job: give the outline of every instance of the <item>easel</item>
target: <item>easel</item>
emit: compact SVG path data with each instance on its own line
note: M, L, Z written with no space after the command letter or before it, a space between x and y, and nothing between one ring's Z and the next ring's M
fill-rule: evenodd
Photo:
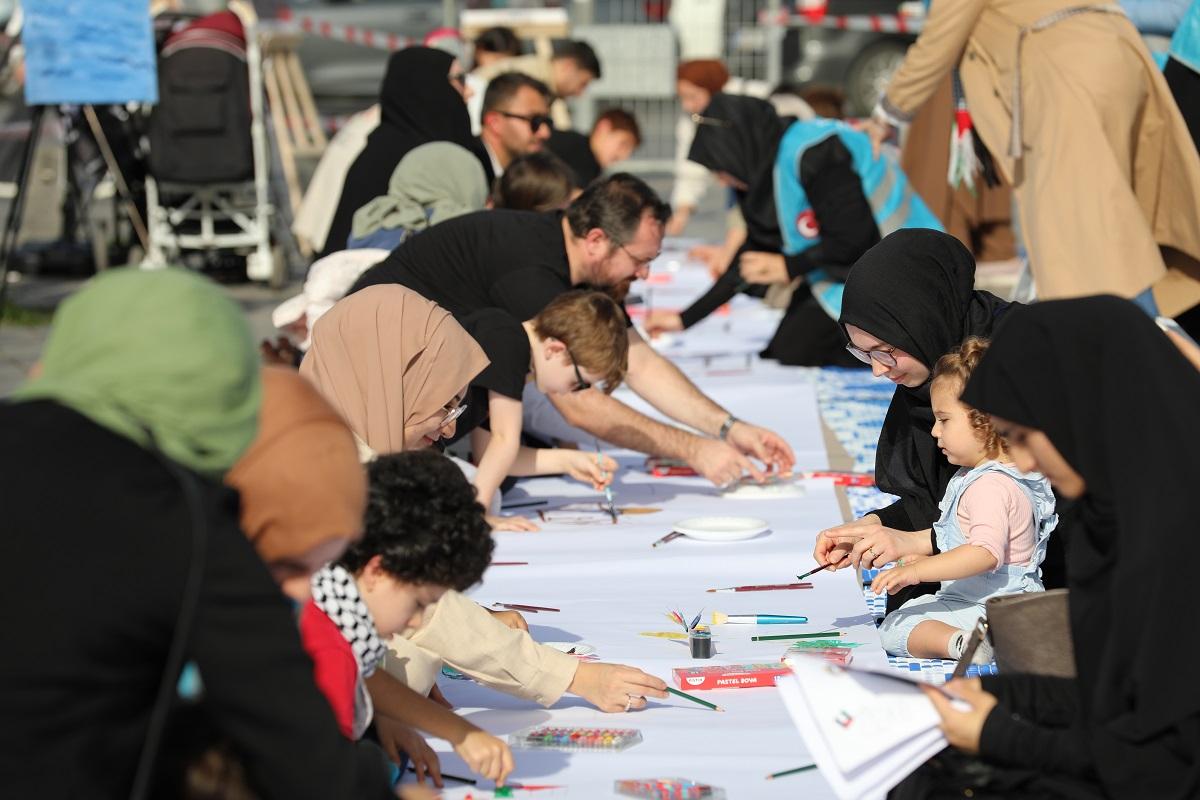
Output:
M37 105L32 107L32 112L29 135L23 147L17 175L16 192L10 205L4 230L0 238L0 324L2 324L7 301L7 295L11 258L19 231L24 210L27 183L47 106Z

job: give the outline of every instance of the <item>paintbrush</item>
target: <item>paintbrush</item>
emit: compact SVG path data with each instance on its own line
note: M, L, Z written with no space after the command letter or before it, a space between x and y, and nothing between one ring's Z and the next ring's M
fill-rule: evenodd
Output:
M703 607L701 611L697 614L688 627L689 632L696 627L700 620L703 613Z
M803 574L796 576L798 580L802 581L809 577L834 565L847 558L849 554L845 553L842 558L835 562L830 562L815 568Z
M793 584L757 585L750 585L709 589L705 591L709 593L720 593L743 592L764 591L787 590L810 589L814 586L810 583L795 583Z
M441 778L451 780L470 785L477 785L477 780L475 779L457 776L446 773L441 773ZM417 773L416 767L408 766L408 772Z
M604 490L604 495L606 499L610 516L613 524L617 524L617 512L615 508L613 492L610 483L605 485ZM596 460L597 466L600 466L602 457L598 441L595 437L594 442L596 454ZM602 477L608 477L607 471L602 471Z
M652 548L656 548L684 535L676 531L673 531L652 543Z

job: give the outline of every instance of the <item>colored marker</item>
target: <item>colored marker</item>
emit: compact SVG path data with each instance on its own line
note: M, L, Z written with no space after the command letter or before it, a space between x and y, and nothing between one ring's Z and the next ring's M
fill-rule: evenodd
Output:
M801 583L766 585L752 585L707 589L706 592L711 593L719 593L742 592L765 591L807 589L812 588L813 584L806 582Z
M714 625L731 624L803 624L808 622L807 617L799 616L760 614L747 614L729 615L714 611L712 620Z
M810 633L805 633L774 635L754 636L750 637L752 641L766 641L796 639L807 639L829 637L839 637L847 634L837 631L826 631L828 632Z
M665 688L669 693L691 701L719 712L723 712L725 710L714 704L668 686Z
M817 768L817 764L813 764L801 767L778 772L770 774L765 778L768 780L772 780L777 778L812 770Z

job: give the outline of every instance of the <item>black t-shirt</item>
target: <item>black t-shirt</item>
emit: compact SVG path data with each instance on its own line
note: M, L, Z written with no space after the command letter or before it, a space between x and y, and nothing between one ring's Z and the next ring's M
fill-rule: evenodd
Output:
M374 284L400 283L440 305L460 319L483 308L500 308L519 322L531 319L556 297L572 288L560 214L509 210L491 210L464 215L438 224L408 239L381 262L368 269L353 286L350 293Z
M578 188L584 188L601 175L602 169L591 149L589 137L576 131L564 131L554 130L546 144L547 148L567 164L574 174L574 185Z
M484 422L488 415L488 395L489 391L520 401L531 362L531 351L528 337L522 325L506 312L489 307L458 318L459 323L480 344L491 363L471 381L466 397L467 409L458 421L456 432L452 441L456 441Z

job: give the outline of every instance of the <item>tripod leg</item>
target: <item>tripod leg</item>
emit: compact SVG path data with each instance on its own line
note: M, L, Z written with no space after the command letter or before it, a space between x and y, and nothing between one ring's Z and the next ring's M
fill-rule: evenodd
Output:
M9 270L12 255L20 229L26 200L27 185L46 108L43 104L32 107L32 113L29 136L24 146L16 182L17 190L9 209L7 221L0 242L0 320L2 318L6 300Z

